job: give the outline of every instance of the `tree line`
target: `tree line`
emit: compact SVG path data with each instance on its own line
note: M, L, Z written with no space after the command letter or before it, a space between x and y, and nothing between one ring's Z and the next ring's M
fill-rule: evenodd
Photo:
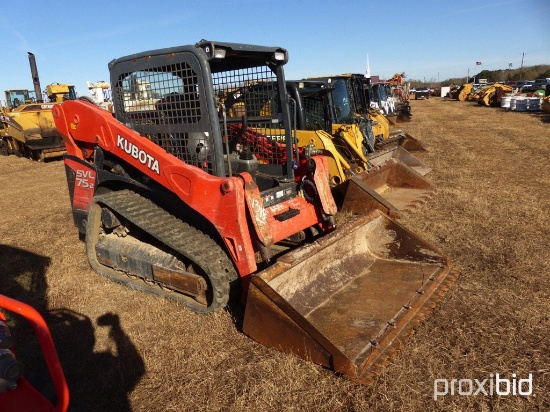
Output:
M487 82L491 83L500 82L505 83L510 81L531 80L542 78L550 78L550 65L535 65L521 68L511 69L487 70L482 70L478 73L471 76L467 81L466 76L462 77L448 79L438 82L434 79L431 79L427 82L415 79L409 79L408 81L413 88L415 87L426 86L435 88L436 87L448 86L452 84L461 85L467 82L474 82L474 77L477 82L481 79L487 79Z

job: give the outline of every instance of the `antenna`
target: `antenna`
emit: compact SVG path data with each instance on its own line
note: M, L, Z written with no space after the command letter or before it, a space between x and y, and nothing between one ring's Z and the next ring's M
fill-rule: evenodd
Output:
M367 55L367 65L365 77L370 79L371 77L370 69L369 58L368 53Z

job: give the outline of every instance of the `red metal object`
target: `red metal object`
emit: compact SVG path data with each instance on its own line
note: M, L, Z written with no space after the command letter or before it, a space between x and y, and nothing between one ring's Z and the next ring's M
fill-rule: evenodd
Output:
M268 164L285 164L287 159L286 146L273 139L271 139L254 129L248 128L243 132L242 129L242 125L229 125L228 129L231 136L236 136L242 133L242 140L246 141L249 145L251 150L256 156L261 163ZM303 157L304 148L298 148L299 154Z
M329 181L330 178L328 164L326 157L320 156L314 156L310 159L315 163L315 172L313 177L315 182L315 187L319 192L319 196L322 206L324 212L329 215L335 215L337 211L337 207L333 197L329 189L330 186Z
M43 318L35 309L28 305L0 294L0 307L23 317L30 323L34 330L43 353L55 390L57 398L57 403L55 406L39 392L23 377L17 381L17 387L13 390L8 390L0 395L0 412L14 412L49 411L60 412L68 410L69 400L69 391L49 329ZM0 320L4 319L4 315L0 313Z

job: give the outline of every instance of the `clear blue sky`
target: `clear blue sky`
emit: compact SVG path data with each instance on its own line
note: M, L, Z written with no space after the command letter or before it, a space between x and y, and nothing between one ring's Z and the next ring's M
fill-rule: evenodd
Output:
M360 1L261 0L145 1L141 0L51 1L0 0L0 23L3 48L0 60L0 92L12 88L33 88L27 51L35 53L42 89L51 82L74 83L79 95L88 95L86 81L110 80L107 65L110 60L129 54L153 49L194 43L202 39L285 47L291 57L285 69L288 80L311 76L355 72L364 73L368 54L371 74L389 77L398 72L405 72L408 79L434 81L476 73L483 69L506 69L511 62L514 69L520 67L523 52L525 66L550 63L550 0L494 0Z

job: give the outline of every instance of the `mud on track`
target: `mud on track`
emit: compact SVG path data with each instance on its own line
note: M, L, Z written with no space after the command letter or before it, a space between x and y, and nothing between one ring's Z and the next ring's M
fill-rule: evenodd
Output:
M39 163L13 157L0 157L0 292L34 305L49 321L71 391L71 409L75 411L126 411L237 410L241 411L306 410L341 411L356 410L402 411L441 410L519 411L550 409L550 212L550 115L508 112L471 103L436 98L412 102L413 121L399 125L432 149L424 160L433 168L430 177L437 187L436 195L413 214L402 219L402 223L450 255L463 274L456 285L371 387L357 386L315 365L262 347L241 334L228 311L206 317L192 314L173 303L130 290L97 276L88 266L83 245L73 224L62 161ZM433 401L434 379L485 379L496 373L508 378L533 376L534 396L443 396ZM42 372L33 343L26 340L26 330L17 326L20 359L27 358L28 372Z

